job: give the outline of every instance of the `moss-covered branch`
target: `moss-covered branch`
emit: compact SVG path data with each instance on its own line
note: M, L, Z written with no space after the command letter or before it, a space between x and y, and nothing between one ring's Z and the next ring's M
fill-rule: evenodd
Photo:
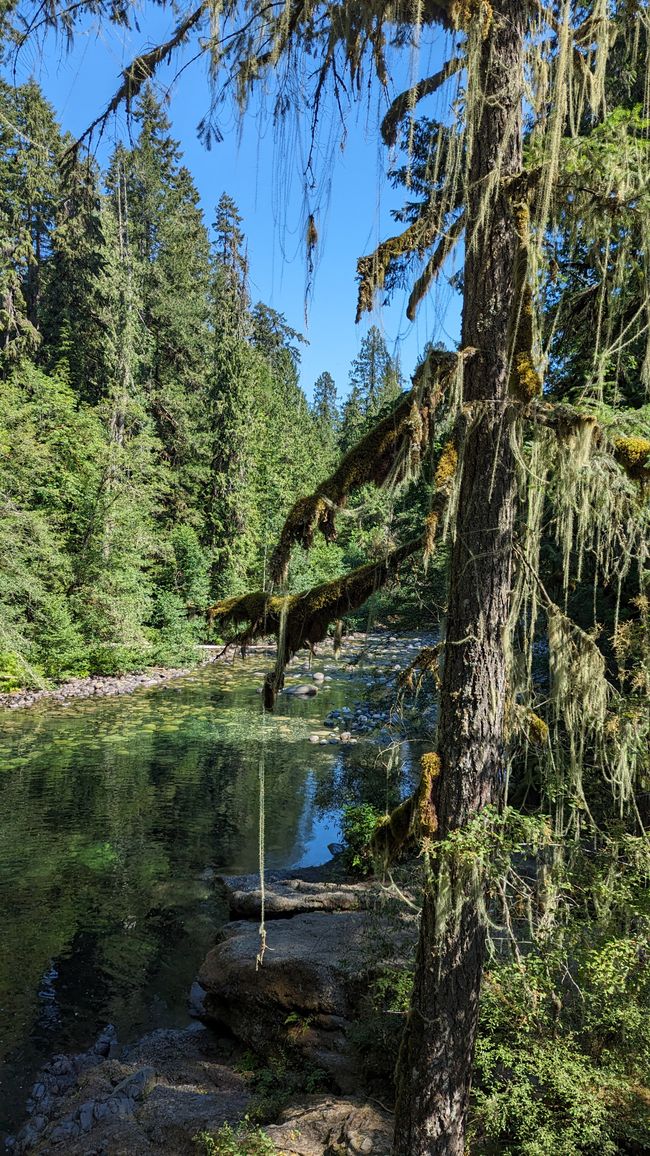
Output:
M650 439L639 435L619 435L615 429L602 425L595 414L567 403L552 404L542 401L533 401L525 407L524 415L538 424L554 431L559 439L566 440L589 431L591 444L594 448L605 445L609 447L613 457L631 480L645 484L650 482Z
M366 564L341 577L298 594L279 596L258 592L229 599L216 604L208 612L209 621L222 629L230 627L244 627L233 639L244 647L257 638L275 635L278 643L278 655L275 669L267 675L264 688L265 704L271 710L284 681L284 669L294 654L304 646L312 647L325 638L329 625L362 606L365 601L395 575L401 563L422 549L422 538L416 538L393 550L382 560Z
M382 121L381 130L382 139L388 147L393 147L397 141L398 127L403 120L415 107L419 101L438 91L446 81L463 67L463 62L461 58L455 57L445 63L443 67L434 74L421 80L417 83L397 96L393 101Z
M436 204L428 202L423 205L419 216L401 233L388 238L379 244L373 253L360 257L357 262L357 276L359 281L356 320L360 321L364 313L373 310L376 293L383 288L390 269L400 258L416 253L423 256L439 237L441 232L440 213Z
M400 397L391 413L380 421L344 457L333 474L319 485L315 493L298 500L289 512L271 563L271 573L274 583L285 582L292 547L298 544L309 550L319 530L328 542L336 538L335 514L345 503L349 495L368 483L379 487L392 477L397 483L412 470L415 462L420 460L430 441L434 415L444 396L450 376L457 364L457 356L432 350L414 375L413 389Z
M465 229L465 216L463 212L452 224L448 230L441 238L420 276L413 285L407 305L406 314L409 321L414 321L418 307L428 291L431 285L460 239Z
M420 845L434 838L438 828L438 821L435 804L435 789L441 768L440 757L434 753L429 753L422 756L420 763L420 781L414 793L390 813L379 825L371 841L371 851L374 858L384 866L393 862L408 842L413 841Z
M75 154L84 143L90 139L97 128L101 134L110 117L124 105L128 112L133 101L145 84L152 79L160 65L168 63L176 49L185 43L209 11L209 4L206 2L201 4L180 22L169 39L146 52L136 56L122 72L122 83L103 111L88 127L74 143L72 147Z
M278 650L275 668L265 678L264 693L265 705L271 710L284 682L284 671L291 658L303 647L312 647L325 638L329 626L360 607L376 591L394 577L401 563L419 552L429 554L433 551L437 532L451 494L458 466L458 450L455 437L444 444L437 467L433 499L423 535L400 546L379 561L368 563L339 578L298 594L279 596L264 592L255 592L221 601L208 610L208 621L226 633L230 627L236 629L230 640L244 647L257 638L276 635Z

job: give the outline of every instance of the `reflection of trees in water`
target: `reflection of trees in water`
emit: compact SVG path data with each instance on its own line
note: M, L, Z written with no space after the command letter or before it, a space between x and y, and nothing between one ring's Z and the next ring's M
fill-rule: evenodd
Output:
M332 768L331 773L320 781L316 793L316 802L319 808L324 811L340 808L348 804L370 803L378 811L391 811L403 796L410 763L405 757L409 745L399 743L383 748L369 742L352 747L341 753Z
M137 1033L178 1014L197 965L224 913L211 885L200 877L208 865L233 871L257 869L259 805L258 774L261 751L265 752L267 849L271 863L293 862L309 821L304 781L312 768L319 783L334 753L307 747L300 723L288 717L265 723L249 687L227 694L198 684L177 695L161 693L10 717L4 736L6 773L0 782L0 870L2 874L3 935L0 939L0 1039L24 1069L37 1067L43 1053L88 1045L96 1027L110 1020ZM17 1096L9 1067L1 1082L6 1104ZM38 999L47 974L47 998Z

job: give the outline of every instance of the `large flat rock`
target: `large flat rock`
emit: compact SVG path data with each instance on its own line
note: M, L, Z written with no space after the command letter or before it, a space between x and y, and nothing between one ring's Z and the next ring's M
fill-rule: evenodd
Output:
M417 925L411 915L394 914L384 922L376 911L313 912L271 922L266 929L266 942L262 963L258 963L260 940L258 925L241 920L226 927L223 938L208 955L198 976L206 991L205 1016L228 1028L240 1040L260 1054L268 1054L274 1044L289 1045L313 1065L326 1071L344 1093L354 1089L358 1081L357 1062L348 1045L347 1035L373 974L380 972L382 952L393 961L410 957L417 937Z
M365 910L377 900L380 890L377 884L367 883L321 881L291 876L286 873L273 873L265 879L264 902L266 919L286 918L290 916L317 911L333 912ZM260 919L262 907L262 891L258 874L242 876L220 876L217 881L224 891L232 919Z

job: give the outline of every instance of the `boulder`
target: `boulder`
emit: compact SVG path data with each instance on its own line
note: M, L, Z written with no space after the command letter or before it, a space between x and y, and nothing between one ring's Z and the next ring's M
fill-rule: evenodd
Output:
M260 941L258 925L241 921L228 925L221 940L209 953L198 975L205 992L205 1017L227 1027L241 1041L261 1055L272 1052L274 1044L289 1047L310 1064L327 1072L340 1090L348 1093L358 1085L358 1063L348 1047L348 1031L357 1014L372 975L382 969L375 950L379 935L388 944L387 955L404 959L412 953L417 937L417 924L410 914L395 915L385 926L380 926L378 912L360 911L318 911L275 920L267 925L262 965L258 965Z
M270 873L265 880L265 915L267 919L284 918L313 911L353 911L367 908L381 893L377 884L366 882L356 883L315 881L286 876L282 873ZM259 875L221 876L219 882L224 891L229 908L231 919L258 919L261 914L262 893L260 888Z
M388 1112L378 1106L355 1098L310 1097L285 1109L279 1123L264 1129L283 1156L390 1156L392 1136L392 1119Z

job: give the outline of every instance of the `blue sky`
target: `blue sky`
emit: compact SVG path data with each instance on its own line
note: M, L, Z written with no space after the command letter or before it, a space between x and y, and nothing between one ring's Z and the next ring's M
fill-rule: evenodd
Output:
M209 150L197 139L196 126L210 103L205 62L194 63L172 84L178 65L192 54L188 48L172 68L164 69L155 80L159 96L170 90L169 117L201 196L207 220L212 221L219 196L225 189L237 202L248 239L252 295L284 313L289 323L306 335L310 344L303 347L301 381L308 395L319 372L330 370L342 395L347 391L349 367L370 324L378 324L391 351L399 354L404 374L409 376L427 339L455 342L459 326L459 298L445 284L423 305L413 326L404 317L405 300L399 294L390 308L379 308L356 326L356 258L396 229L389 212L401 202L385 177L389 159L376 131L383 106L374 92L348 117L346 148L326 148L321 157L321 180L308 209L315 208L319 234L315 275L305 329L305 203L302 178L306 149L306 131L296 130L293 117L279 133L260 99L241 123L225 108L220 125L224 139ZM116 89L121 68L140 50L168 37L174 22L158 10L145 6L139 32L87 25L79 29L72 52L52 36L23 50L18 60L17 81L34 76L55 108L62 127L78 136L98 113ZM409 69L434 70L446 45L439 33L435 42L416 59L399 63L401 78L396 78L395 91L408 84ZM97 156L104 162L117 137L129 137L127 120L122 113L109 123ZM323 140L330 126L325 119Z

